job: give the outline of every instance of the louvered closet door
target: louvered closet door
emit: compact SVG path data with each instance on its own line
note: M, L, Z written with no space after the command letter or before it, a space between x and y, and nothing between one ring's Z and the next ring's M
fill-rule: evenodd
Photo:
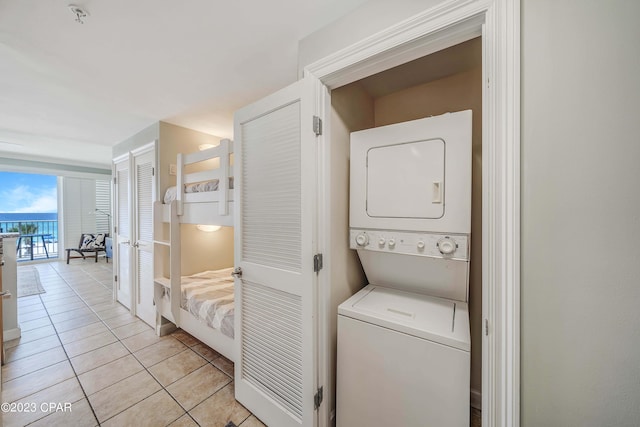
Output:
M236 280L235 304L236 328L235 394L238 400L269 426L315 426L316 422L313 399L317 383L316 370L317 336L314 322L316 310L316 275L313 271L313 257L315 246L316 169L316 138L312 128L313 114L311 101L314 87L310 81L303 80L237 112L235 117L236 169L236 199L235 259L242 272L242 277Z
M134 211L134 240L132 244L134 252L134 281L135 289L134 296L136 309L135 314L141 319L150 325L155 327L155 307L153 301L154 290L153 281L153 202L155 198L154 172L155 160L155 150L148 149L143 152L134 154L133 160L134 174Z
M116 179L114 199L115 203L115 207L114 211L115 215L114 221L115 227L114 254L114 266L116 270L116 280L115 284L117 300L128 308L131 308L132 301L131 274L131 235L130 194L129 190L130 186L130 165L129 156L126 157L114 163L114 175Z

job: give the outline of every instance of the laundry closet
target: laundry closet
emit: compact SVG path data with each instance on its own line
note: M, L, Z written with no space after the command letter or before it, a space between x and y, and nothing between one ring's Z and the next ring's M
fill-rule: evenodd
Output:
M331 124L331 145L348 147L352 132L465 110L472 110L472 185L469 287L469 309L471 340L471 403L480 409L481 371L481 351L482 233L481 203L482 194L482 43L479 37L333 90L331 94L332 111ZM333 183L333 185L349 185L347 181Z
M481 339L480 330L482 275L481 271L482 95L482 41L475 38L402 65L331 90L310 78L305 78L237 112L235 119L237 213L235 243L235 261L242 274L236 279L236 304L237 357L235 376L236 398L268 425L333 425L336 417L336 354L338 306L368 283L356 251L350 248L349 231L350 140L352 132L465 110L472 110L472 198L469 283L469 309L471 340L471 404L480 407L481 371ZM267 185L277 179L296 184L286 192L269 189ZM282 320L275 330L273 321L263 323L264 314ZM260 205L248 205L258 195L262 196ZM299 196L274 201L283 194ZM265 253L277 254L276 258L265 257ZM322 100L330 99L330 105L323 105Z

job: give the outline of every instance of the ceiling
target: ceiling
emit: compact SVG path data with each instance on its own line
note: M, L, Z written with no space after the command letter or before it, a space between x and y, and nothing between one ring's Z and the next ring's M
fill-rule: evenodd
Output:
M106 166L110 164L112 146L154 123L161 120L222 137L232 137L234 111L296 80L298 40L331 22L363 3L366 0L246 0L241 2L206 0L77 0L74 4L90 13L80 25L68 7L72 1L50 0L0 0L0 156Z

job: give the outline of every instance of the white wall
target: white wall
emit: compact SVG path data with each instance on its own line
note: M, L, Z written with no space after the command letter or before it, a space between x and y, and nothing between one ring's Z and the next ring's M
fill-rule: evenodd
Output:
M639 106L640 92L640 1L522 0L522 333L521 418L523 427L552 426L638 426L640 422L640 276L640 110Z
M298 61L299 75L301 75L304 67L337 51L353 44L367 37L413 16L441 2L441 0L371 0L327 26L300 40L299 45Z
M112 157L116 158L125 154L137 148L139 148L149 143L159 139L160 127L160 122L157 122L135 134L114 146L112 152Z

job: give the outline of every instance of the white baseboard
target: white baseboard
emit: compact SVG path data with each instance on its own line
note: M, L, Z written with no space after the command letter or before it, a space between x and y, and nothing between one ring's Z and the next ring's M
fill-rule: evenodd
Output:
M476 409L481 410L482 410L482 397L481 392L477 391L478 390L471 389L470 394L470 406Z
M166 323L161 325L157 325L156 328L156 332L158 336L163 336L167 335L171 333L177 329L175 325L175 324L168 322Z
M6 330L4 330L3 334L3 340L4 342L19 338L20 338L21 334L21 330L19 327L17 328Z

